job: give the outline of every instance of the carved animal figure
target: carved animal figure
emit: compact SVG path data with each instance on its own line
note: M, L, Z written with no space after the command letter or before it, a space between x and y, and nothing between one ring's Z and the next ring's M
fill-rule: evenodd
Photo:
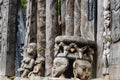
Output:
M28 75L32 70L35 62L36 52L36 43L31 43L28 45L27 52L27 56L23 59L21 67L17 70L21 72L22 72L21 78L22 77L28 77Z

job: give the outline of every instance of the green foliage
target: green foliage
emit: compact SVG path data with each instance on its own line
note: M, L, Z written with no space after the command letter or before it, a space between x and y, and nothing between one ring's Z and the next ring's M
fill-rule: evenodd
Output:
M61 5L60 4L60 0L58 0L58 15L60 15L60 9Z
M27 1L25 0L21 0L23 10L25 10L26 9L26 5Z

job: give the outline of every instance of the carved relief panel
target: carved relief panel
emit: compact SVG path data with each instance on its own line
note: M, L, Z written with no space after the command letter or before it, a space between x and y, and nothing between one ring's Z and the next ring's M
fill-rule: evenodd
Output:
M53 77L62 77L60 76L67 78L73 77L78 78L82 80L86 80L90 78L92 71L92 63L93 59L94 49L93 47L94 43L93 41L90 41L86 39L74 36L58 36L57 38L56 36L55 43L55 50L53 63L52 74ZM70 77L67 76L69 73ZM67 75L66 73L67 71Z

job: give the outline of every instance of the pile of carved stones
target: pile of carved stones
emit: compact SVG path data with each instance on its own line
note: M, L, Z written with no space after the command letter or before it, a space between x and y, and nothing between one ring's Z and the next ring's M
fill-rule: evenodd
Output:
M68 68L68 66L73 66L73 73L75 78L79 78L81 80L86 80L91 76L92 64L91 64L93 60L94 49L90 47L85 40L83 42L82 38L69 36L69 38L66 36L58 36L55 41L55 49L54 58L52 72L52 76L55 77L65 77L64 71L65 72ZM69 65L69 61L70 59L74 60L73 65ZM88 42L89 43L89 40Z
M44 57L38 57L37 54L37 50L36 43L30 43L27 48L27 54L24 58L22 62L22 63L21 67L17 70L23 73L22 74L21 77L25 78L28 77L33 76L31 77L40 76L43 74L43 69L44 61L45 61Z

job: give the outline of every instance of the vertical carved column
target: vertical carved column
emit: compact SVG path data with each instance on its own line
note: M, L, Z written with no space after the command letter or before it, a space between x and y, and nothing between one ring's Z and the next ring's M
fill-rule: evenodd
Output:
M27 48L26 48L29 43L32 42L36 42L37 41L36 36L37 32L36 27L37 29L36 24L37 24L36 21L37 21L36 18L36 12L37 8L36 10L37 5L36 7L36 1L34 0L27 0L27 4L26 15L26 29L25 33L26 31L25 40L25 48L24 53L26 56L25 52L26 53Z
M45 12L46 8L46 0L36 0L37 2L37 59L41 59L45 57L45 39L46 41L45 36L46 36L45 33L45 28L46 22L45 21L46 17L45 14L46 10ZM46 69L42 67L42 70L38 72L42 74L39 75L43 76L45 73L44 69ZM40 64L42 64L41 62Z
M110 52L111 40L111 25L110 27L111 21L111 15L110 4L110 0L104 0L103 6L104 8L104 26L103 39L103 50L104 48L103 53L103 76L104 74L105 78L109 78L108 74L109 76L109 65L110 61L109 63ZM104 79L107 80L109 79Z
M95 20L96 22L95 17L96 17L95 14L95 9L94 11L95 7L98 7L96 6L95 5L95 1L97 0L81 0L81 28L80 26L81 37L83 37L91 40L95 40L95 35L94 37L95 33L95 29L96 25L95 27Z
M103 1L105 0L98 0L97 3L98 7L96 8L98 9L97 20L98 24L97 22L97 77L102 77L102 60L101 62L102 54L101 54L103 51L103 40L102 42L103 36L102 38L104 25L103 22L104 24L103 10L104 12L103 7Z
M80 3L81 5L81 0L75 0L74 5L74 36L80 36L81 32L80 34L80 30L81 16L81 10Z
M61 23L62 31L62 35L65 35L65 21L66 9L66 0L61 0Z
M58 34L59 31L58 26L58 15L57 11L58 5L58 1L56 0L46 0L46 35L47 33L46 38L46 50L45 55L46 59L45 66L46 64L45 70L46 68L46 76L51 76L51 71L53 62L54 48L53 49L54 46L55 38Z
M46 5L46 1L44 0L37 0L37 50L38 56L45 56L45 15Z
M65 19L66 25L64 26L66 26L65 30L65 34L70 36L74 34L74 0L66 0L66 15Z
M15 53L15 40L16 24L16 16L17 8L16 10L17 6L16 8L17 4L17 0L2 0L1 5L2 24L1 23L2 27L2 37L1 52L0 67L0 75L2 75L13 76L15 72L14 67L14 65L15 61L14 63L15 57L14 59Z

